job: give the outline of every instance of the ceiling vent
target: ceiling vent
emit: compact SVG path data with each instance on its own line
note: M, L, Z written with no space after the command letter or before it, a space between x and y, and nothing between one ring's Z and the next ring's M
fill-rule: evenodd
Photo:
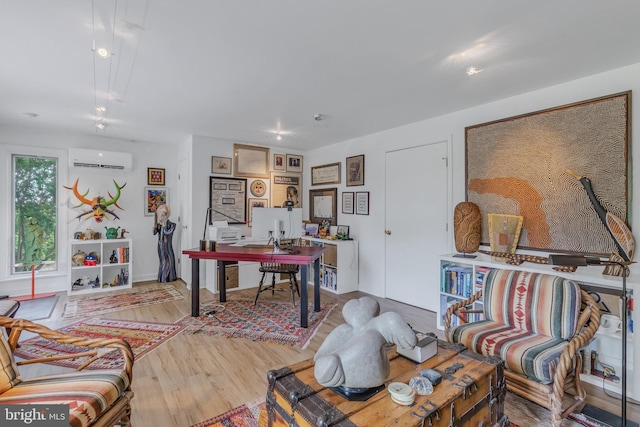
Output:
M132 153L113 152L100 150L82 149L78 149L74 148L69 150L69 162L72 167L76 167L130 171L132 167Z

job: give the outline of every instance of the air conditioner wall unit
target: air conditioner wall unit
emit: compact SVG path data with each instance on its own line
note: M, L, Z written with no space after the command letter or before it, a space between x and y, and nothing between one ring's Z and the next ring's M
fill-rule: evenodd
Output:
M104 169L130 171L132 167L132 154L130 153L106 151L89 149L71 148L73 149L69 149L69 164L73 167Z

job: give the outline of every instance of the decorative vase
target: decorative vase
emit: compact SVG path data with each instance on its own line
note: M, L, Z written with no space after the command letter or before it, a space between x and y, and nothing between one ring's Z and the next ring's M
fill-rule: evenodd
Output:
M462 202L457 204L454 210L454 235L456 251L463 254L475 253L479 249L481 234L481 216L479 207L475 203L469 202Z

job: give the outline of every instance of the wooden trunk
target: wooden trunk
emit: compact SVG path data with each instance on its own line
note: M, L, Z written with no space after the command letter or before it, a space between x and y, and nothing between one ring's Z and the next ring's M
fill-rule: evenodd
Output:
M314 376L314 363L311 359L268 373L269 387L266 398L269 426L325 427L378 426L508 426L509 422L504 413L504 400L506 392L506 384L504 374L504 362L498 358L484 358L466 350L463 346L443 343L439 346L438 354L419 365L397 354L395 348L389 351L391 371L385 385L394 382L407 383L424 369L433 368L442 374L443 379L431 395L421 396L417 395L414 404L410 406L399 405L392 401L386 387L364 402L347 400L333 391L318 384ZM463 366L452 374L449 369L456 363Z

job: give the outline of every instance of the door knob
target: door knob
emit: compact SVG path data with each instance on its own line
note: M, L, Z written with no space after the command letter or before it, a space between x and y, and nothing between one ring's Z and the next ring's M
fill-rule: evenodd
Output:
M182 229L183 228L184 229L188 229L188 225L183 225Z
M387 235L391 235L391 230L385 230L385 234Z

